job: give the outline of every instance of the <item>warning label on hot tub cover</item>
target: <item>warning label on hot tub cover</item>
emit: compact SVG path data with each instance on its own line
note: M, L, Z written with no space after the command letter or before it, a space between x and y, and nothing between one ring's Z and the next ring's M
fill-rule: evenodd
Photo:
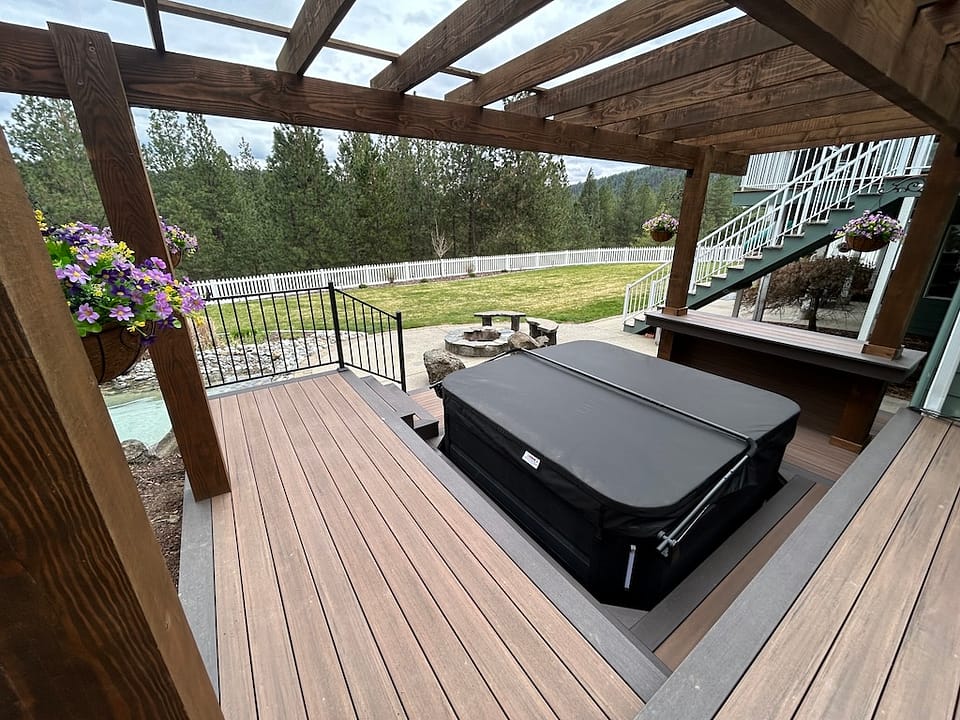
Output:
M528 451L525 451L522 456L522 460L531 466L535 469L538 469L541 462L541 460L537 457Z

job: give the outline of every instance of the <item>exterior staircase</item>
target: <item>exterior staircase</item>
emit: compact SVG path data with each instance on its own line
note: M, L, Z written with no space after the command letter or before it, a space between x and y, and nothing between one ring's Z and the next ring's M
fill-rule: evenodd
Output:
M688 308L700 308L736 289L747 287L755 280L832 242L836 228L867 210L894 213L904 197L920 194L933 152L930 138L909 138L842 147L829 154L793 179L699 241L687 301ZM637 334L646 330L645 312L662 306L665 300L671 265L668 261L627 286L623 306L623 330Z

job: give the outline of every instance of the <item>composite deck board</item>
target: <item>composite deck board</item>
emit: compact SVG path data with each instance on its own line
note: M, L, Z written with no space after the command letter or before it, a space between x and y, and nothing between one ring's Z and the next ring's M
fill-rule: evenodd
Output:
M225 716L239 720L256 720L257 714L242 586L233 503L233 494L215 495L211 500L212 526L214 548L214 584L217 639L218 675L221 707ZM211 411L221 448L225 446L220 402L211 404ZM225 453L228 473L234 472L229 453Z
M432 482L430 473L394 434L380 435L385 448L403 465L416 486L463 544L490 573L506 593L520 608L567 666L578 669L578 680L611 718L631 715L638 702L636 695L628 688L597 652L541 592L528 593L529 581L519 568L505 555L487 533L472 520L462 506L438 483ZM367 426L376 426L379 421L367 405L344 384L336 386Z
M827 490L825 485L817 483L811 487L795 505L703 600L666 640L656 648L656 655L670 668L674 670L689 653L780 546L812 509L823 497Z
M856 453L830 444L828 435L799 424L794 438L787 446L784 456L784 461L810 471L832 481L837 480L856 458Z
M888 468L748 669L717 714L717 718L792 717L804 700L813 681L864 590L887 545L917 496L922 500L944 483L926 479L931 460L947 434L947 424L924 419ZM882 603L864 609L873 612L878 625L890 609ZM860 661L845 672L860 673ZM912 518L924 525L927 518ZM866 644L872 629L861 641Z
M597 714L598 707L578 683L575 676L563 665L542 638L502 590L462 544L458 537L429 504L425 497L410 485L410 478L379 441L362 446L369 458L391 478L383 481L391 487L369 488L380 498L389 498L391 494L420 529L424 541L429 542L439 558L439 549L443 549L446 563L453 575L504 643L508 643L516 660L531 679L551 708L560 717L578 718ZM320 391L338 414L347 416L352 410L335 388L328 383ZM361 437L367 432L366 428L351 424L351 432L359 431ZM389 499L386 505L395 506Z
M814 718L847 718L876 706L951 511L957 499L958 481L956 469L960 461L960 443L951 446L947 437L944 451L933 459L908 507L894 529L878 561L806 694L795 717L810 720ZM882 623L876 622L877 608L884 608ZM960 434L960 430L951 430L948 434Z
M332 376L264 388L211 400L234 485L234 494L213 500L214 539L221 702L229 717L487 717L632 718L643 706L636 694L342 378Z
M269 678L280 677L297 678L297 670L273 558L255 481L237 395L222 399L223 427L225 440L231 459L233 508L250 653L258 717L307 718L300 682L284 683L269 682Z

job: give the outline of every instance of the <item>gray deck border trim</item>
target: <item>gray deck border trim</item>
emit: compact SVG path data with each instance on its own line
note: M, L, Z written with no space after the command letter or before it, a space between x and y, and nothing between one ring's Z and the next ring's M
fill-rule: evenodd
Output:
M761 507L716 550L675 588L671 593L632 627L631 632L647 647L654 650L667 639L744 558L752 549L758 545L813 487L816 483L808 478L801 477L792 479Z
M713 718L808 582L921 420L919 413L905 408L896 414L823 498L641 711L636 720L696 720Z
M589 598L540 551L513 522L503 515L486 496L394 414L378 395L352 372L344 371L345 379L420 460L566 617L611 666L646 703L665 681L669 671L648 649L640 646L606 616L601 608Z
M212 505L210 500L195 501L188 479L185 484L183 501L179 583L179 596L186 616L214 689L219 698L219 686L213 548Z

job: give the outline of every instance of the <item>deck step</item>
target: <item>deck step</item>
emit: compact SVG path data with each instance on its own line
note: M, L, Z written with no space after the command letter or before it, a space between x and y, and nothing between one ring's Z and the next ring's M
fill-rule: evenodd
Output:
M421 437L425 439L433 438L439 436L439 420L431 414L412 398L395 385L391 383L381 383L374 375L362 378L394 412Z

